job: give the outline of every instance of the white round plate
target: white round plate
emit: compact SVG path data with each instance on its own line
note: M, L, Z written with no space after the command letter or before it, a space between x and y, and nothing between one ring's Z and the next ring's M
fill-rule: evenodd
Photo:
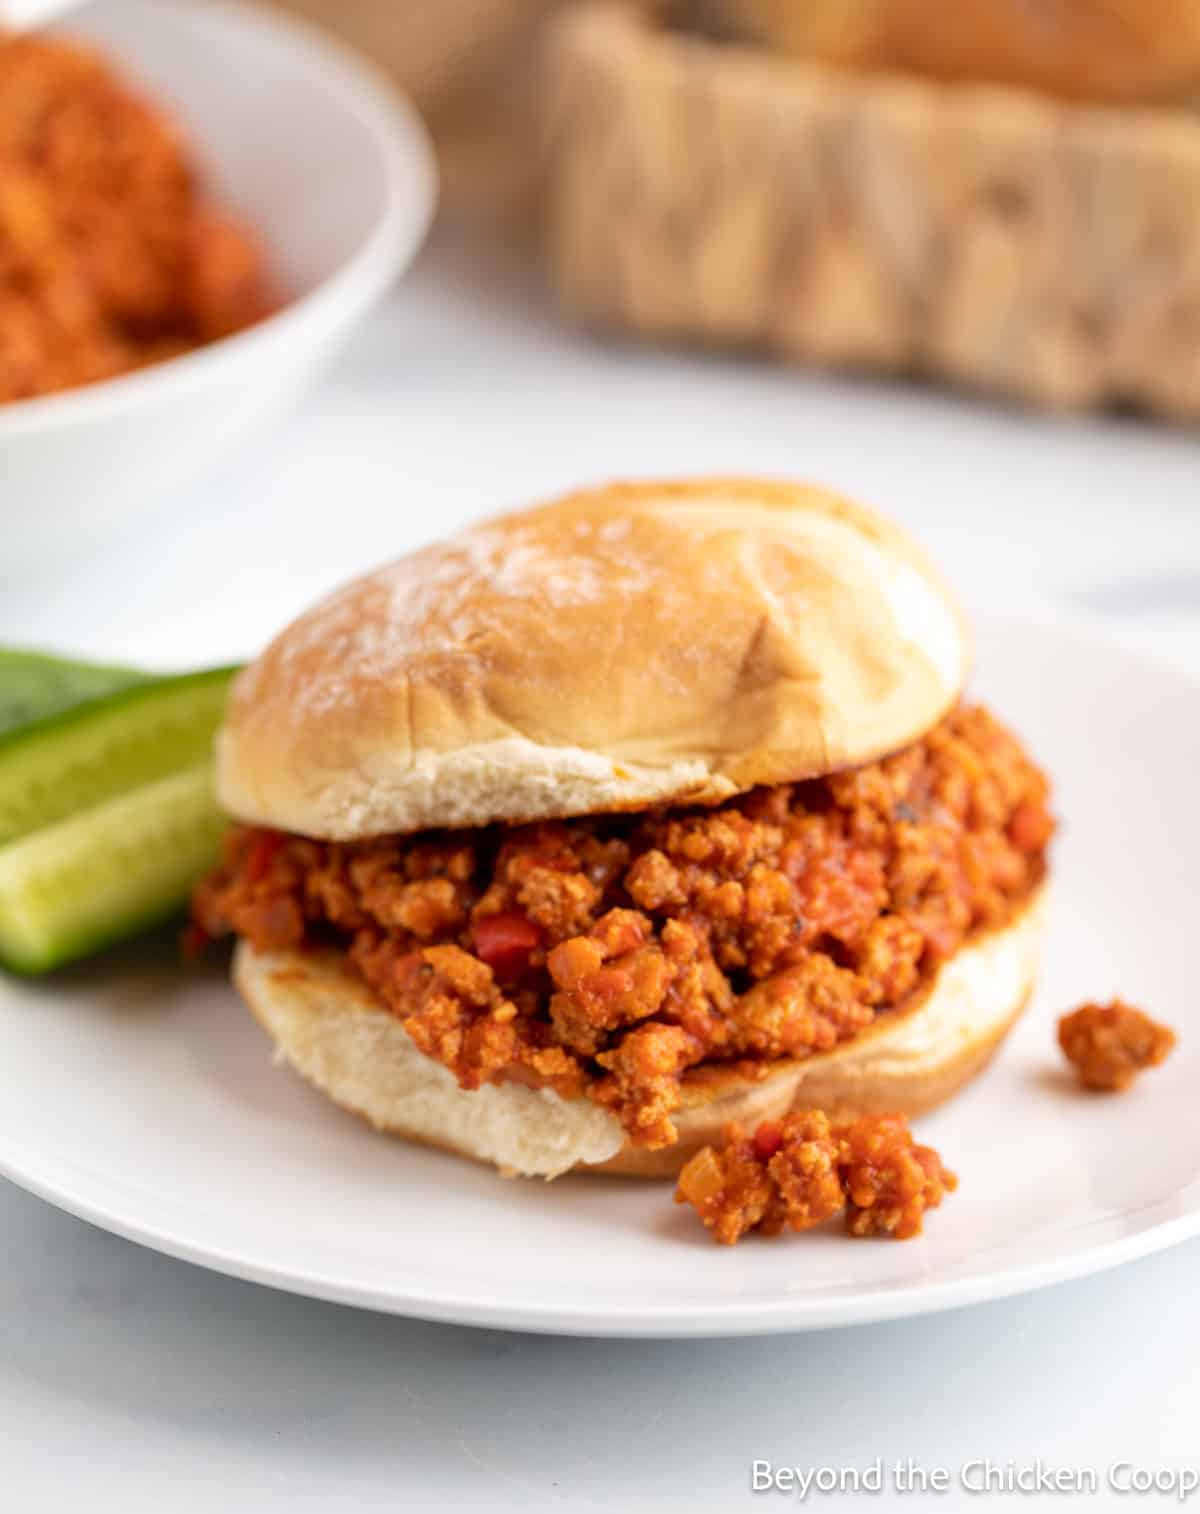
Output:
M959 1173L962 1185L914 1242L852 1241L836 1229L718 1249L663 1185L589 1179L526 1183L376 1135L272 1063L266 1041L216 969L184 970L169 947L138 949L52 984L0 984L0 1171L63 1208L139 1242L225 1272L307 1294L429 1319L557 1333L671 1336L787 1331L902 1316L1007 1295L1085 1273L1158 1249L1200 1229L1200 1123L1193 1112L1200 1071L1192 869L1200 850L1200 684L1057 621L991 614L979 617L976 692L1017 728L1054 776L1063 828L1056 852L1050 950L1036 1001L992 1068L962 1097L919 1127ZM1054 1043L1054 1016L1067 1005L1118 993L1142 1004L1182 1033L1176 1054L1124 1097L1087 1096L1071 1084Z

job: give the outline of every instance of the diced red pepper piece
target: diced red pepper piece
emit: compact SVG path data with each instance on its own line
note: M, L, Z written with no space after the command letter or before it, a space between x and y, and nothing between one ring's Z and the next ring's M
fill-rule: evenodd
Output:
M752 1143L755 1154L761 1161L767 1161L779 1151L783 1142L783 1129L777 1121L767 1121L759 1125L752 1139Z
M252 882L259 882L268 872L274 859L286 844L287 837L279 831L263 830L255 836L250 848L244 868L245 876Z
M1038 803L1026 800L1018 804L1009 820L1008 829L1009 840L1018 849L1032 853L1038 851L1046 845L1053 833L1054 823L1044 806Z
M543 936L541 929L524 915L514 912L481 916L473 922L472 931L476 954L491 968L498 980L507 981L518 979L528 969L530 954L542 944Z

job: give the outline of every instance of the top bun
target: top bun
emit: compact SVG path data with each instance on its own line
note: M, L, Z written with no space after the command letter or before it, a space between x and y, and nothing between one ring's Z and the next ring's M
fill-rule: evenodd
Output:
M755 786L813 777L869 760L914 741L941 718L960 693L968 659L964 625L943 581L905 534L873 513L819 488L747 480L715 479L619 485L580 492L540 508L491 520L348 584L297 620L237 679L218 747L218 790L224 807L243 820L330 840L721 800Z

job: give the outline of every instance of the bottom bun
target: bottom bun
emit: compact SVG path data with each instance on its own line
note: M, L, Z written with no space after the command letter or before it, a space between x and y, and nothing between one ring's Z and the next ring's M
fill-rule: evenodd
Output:
M755 1082L715 1063L689 1077L675 1122L680 1141L656 1151L632 1146L616 1118L586 1098L565 1101L554 1093L510 1083L463 1091L447 1069L418 1051L397 1017L380 1008L339 952L259 954L241 942L234 961L234 984L276 1044L278 1056L339 1105L362 1116L378 1129L494 1165L506 1173L551 1178L573 1169L640 1177L673 1177L700 1145L717 1140L732 1119L751 1126L795 1108L820 1107L839 1120L894 1110L914 1117L949 1098L984 1067L1026 1005L1035 977L1045 912L1044 888L1009 924L972 939L943 966L923 997L909 1009L883 1017L854 1040L826 1054L774 1064L766 1077Z

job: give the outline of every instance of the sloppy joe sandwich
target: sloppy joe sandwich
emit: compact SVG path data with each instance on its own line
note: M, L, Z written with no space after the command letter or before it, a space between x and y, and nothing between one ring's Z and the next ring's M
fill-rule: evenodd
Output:
M286 1061L334 1100L382 1129L534 1176L581 1170L670 1176L732 1119L749 1126L817 1107L841 1122L888 1111L914 1115L948 1098L984 1066L1022 1010L1035 974L1050 833L1047 782L1015 737L985 709L962 701L969 646L963 619L944 581L905 533L870 511L817 487L714 478L605 487L485 522L345 586L290 625L237 680L218 745L218 794L233 818L224 866L197 889L193 916L203 937L237 936L234 982Z

